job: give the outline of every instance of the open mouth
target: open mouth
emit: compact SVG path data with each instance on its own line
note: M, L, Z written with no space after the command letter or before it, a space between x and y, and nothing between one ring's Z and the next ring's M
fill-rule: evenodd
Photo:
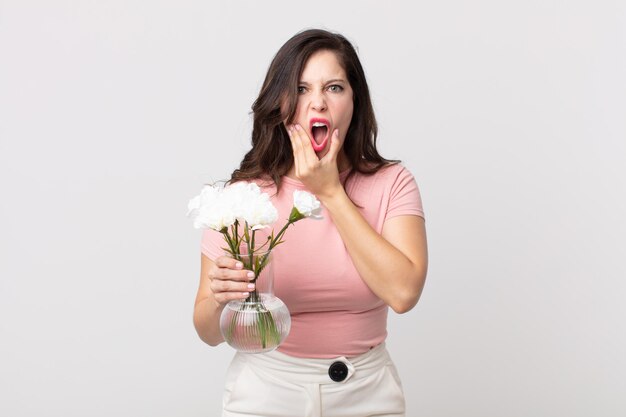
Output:
M310 120L310 129L313 149L317 152L322 151L326 146L328 142L330 129L328 120L319 118L314 118Z

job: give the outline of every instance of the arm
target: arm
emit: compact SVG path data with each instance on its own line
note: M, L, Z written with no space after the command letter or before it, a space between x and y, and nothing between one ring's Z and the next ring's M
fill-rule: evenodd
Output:
M201 258L201 269L200 282L195 302L193 318L194 325L199 336L204 342L212 346L216 346L224 341L219 328L219 321L222 310L229 301L237 299L244 299L248 297L250 289L254 288L254 284L250 284L249 280L255 276L249 271L242 269L242 265L235 260L227 257L220 257L213 261L202 253ZM252 274L251 278L248 273Z
M342 189L338 192L319 198L329 212L360 275L370 289L397 313L404 313L415 307L423 289L427 272L428 259L424 218L412 215L393 217L384 223L382 235L377 233L366 221Z
M387 220L383 226L382 234L378 234L366 221L348 197L339 180L337 160L342 144L337 129L333 132L329 152L320 159L313 150L307 133L297 126L288 128L293 149L296 176L315 194L328 210L361 277L371 290L395 311L401 313L407 312L417 303L423 288L427 271L427 247L424 220L417 216L399 216Z

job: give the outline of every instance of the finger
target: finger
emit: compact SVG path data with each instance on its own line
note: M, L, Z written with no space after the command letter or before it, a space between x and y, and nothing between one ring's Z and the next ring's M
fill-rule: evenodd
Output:
M338 129L335 129L331 137L331 141L329 151L321 160L332 160L332 161L336 160L338 154L340 150L342 145L342 141L339 136L339 132Z
M297 135L300 139L300 143L301 143L304 155L306 161L310 166L314 166L319 160L313 148L311 143L311 139L305 129L304 129L298 124L295 125Z
M228 280L245 282L254 279L254 272L247 270L233 270L226 268L219 268L211 274L209 278L216 280Z
M239 261L236 259L226 256L221 256L217 258L216 257L215 262L216 266L221 267L219 268L239 269L243 269L243 262Z
M223 292L221 293L215 293L214 296L215 300L221 305L224 305L231 301L238 300L244 300L249 297L249 292Z
M243 269L243 264L242 262L227 256L217 257L215 261L215 265L211 270L209 274L210 279L242 281L248 281L254 279L254 274L252 271Z
M292 147L292 150L294 155L294 159L296 158L297 154L300 150L298 148L299 144L297 142L295 138L295 132L294 134L295 129L294 129L293 125L287 125L287 130Z
M296 176L300 176L306 165L306 159L304 155L304 151L301 139L300 138L294 125L291 125L289 131L294 157L294 161Z
M290 140L292 145L292 149L294 153L294 157L296 157L302 150L302 145L296 132L295 126L291 124L288 128L288 132Z
M233 281L229 281L213 280L210 285L211 290L214 294L226 292L235 292L242 293L251 291L255 288L255 284L251 283L245 283Z

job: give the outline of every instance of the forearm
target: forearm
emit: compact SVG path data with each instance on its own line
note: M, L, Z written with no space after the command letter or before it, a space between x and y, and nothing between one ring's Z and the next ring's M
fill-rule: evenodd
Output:
M206 343L212 346L216 346L224 341L224 339L220 331L219 321L223 306L220 306L213 298L204 298L204 299L197 301L194 308L194 314L193 319L194 325L199 337Z
M343 190L321 199L333 220L360 276L372 291L398 313L403 313L410 310L417 302L420 296L424 285L426 274L426 259L421 262L413 262L402 252L390 243L370 226Z

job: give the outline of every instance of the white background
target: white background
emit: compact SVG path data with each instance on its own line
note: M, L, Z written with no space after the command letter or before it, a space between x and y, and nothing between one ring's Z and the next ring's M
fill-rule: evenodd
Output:
M274 53L290 37L304 28L319 27L343 33L356 45L366 71L380 125L379 147L385 157L402 159L415 176L423 194L431 267L419 306L403 316L390 313L388 345L404 381L409 416L526 417L626 416L626 269L624 265L626 194L626 7L624 1L430 1L424 2L324 1L309 3L256 1L223 3L192 0L27 1L0 0L0 416L218 416L224 373L233 351L225 345L213 349L199 341L192 326L192 309L199 276L200 234L185 216L187 201L198 193L203 182L227 178L249 146L250 110Z

